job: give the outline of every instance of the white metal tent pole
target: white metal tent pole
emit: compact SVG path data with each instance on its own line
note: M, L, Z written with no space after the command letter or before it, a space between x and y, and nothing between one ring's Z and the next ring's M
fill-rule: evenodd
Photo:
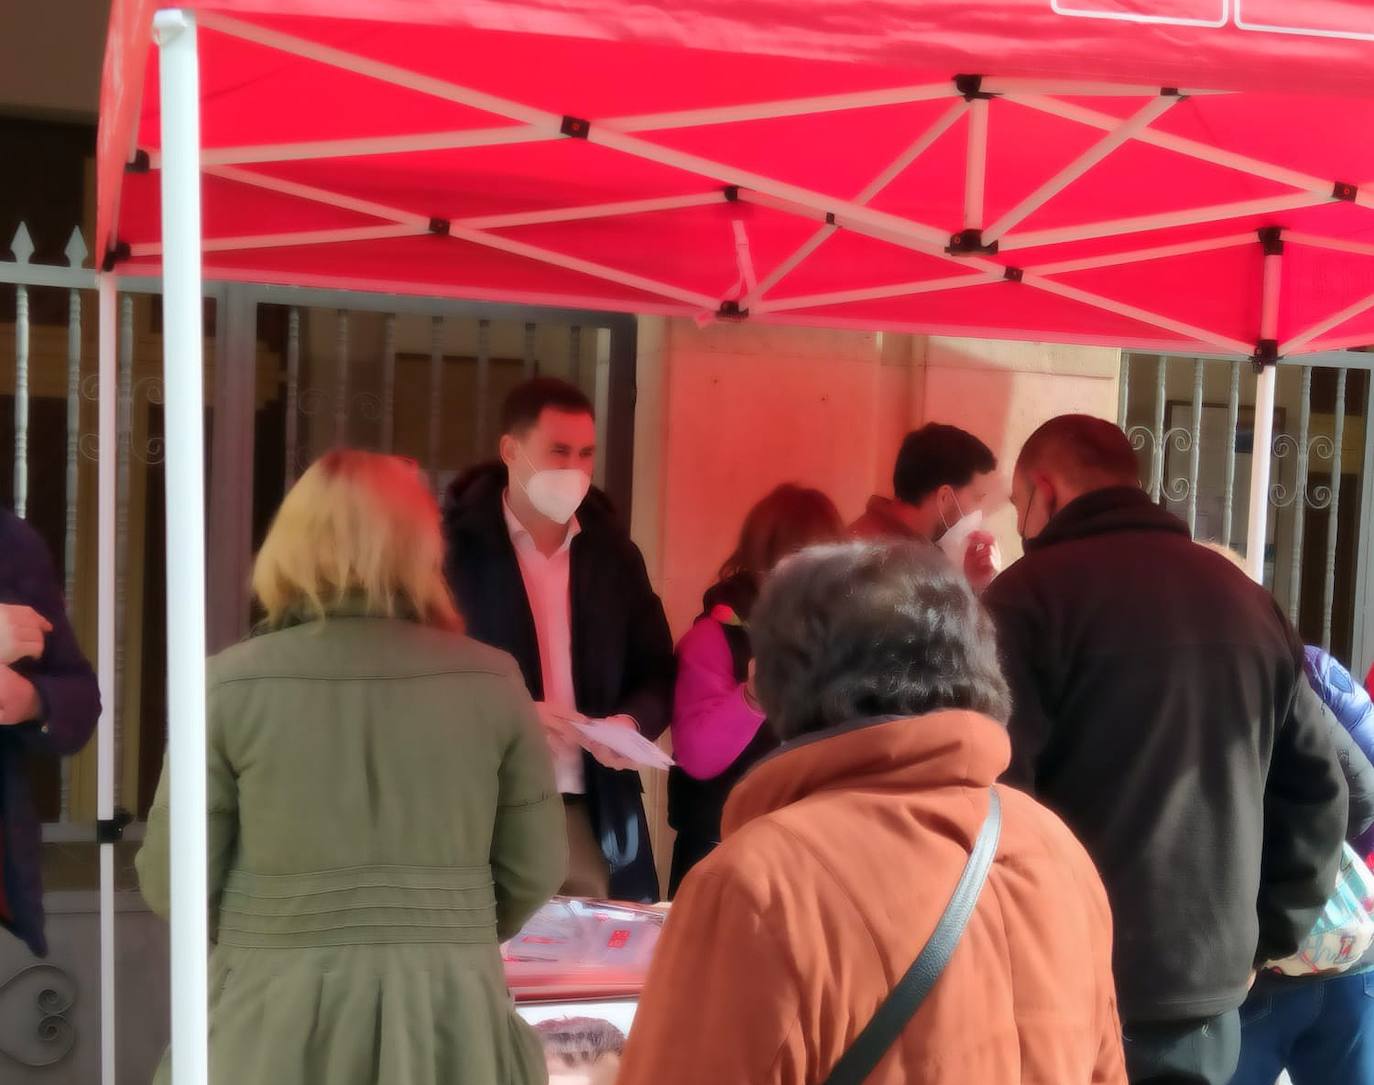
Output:
M986 97L979 97L970 102L969 125L966 149L966 166L963 229L967 231L981 231L983 226L990 102Z
M160 51L162 142L162 232L164 247L164 363L166 438L167 570L168 766L170 795L172 1074L173 1085L204 1085L208 1081L207 958L208 944L205 695L206 593L205 570L200 169L199 86L196 29L191 13L166 9L155 16L155 35Z
M1262 240L1265 246L1259 360L1263 367L1257 380L1247 548L1246 555L1249 572L1255 581L1263 585L1268 523L1268 499L1272 462L1273 423L1277 372L1276 362L1279 300L1281 284L1283 243L1278 231L1262 231Z
M97 819L109 824L114 818L114 722L119 691L116 687L115 621L116 495L116 282L111 275L101 275L98 280L98 409L97 608L97 672L102 704L97 733ZM114 842L102 842L99 848L100 878L99 909L100 955L101 1085L115 1085L116 1047L114 921Z

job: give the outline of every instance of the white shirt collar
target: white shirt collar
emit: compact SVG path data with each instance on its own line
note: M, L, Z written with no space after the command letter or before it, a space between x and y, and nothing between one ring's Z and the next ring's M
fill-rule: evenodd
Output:
M519 519L510 505L508 491L502 495L502 507L507 528L513 543L518 547L525 546L534 548L532 535ZM569 549L573 539L581 532L580 523L575 515L568 524L565 537L555 554L560 554Z

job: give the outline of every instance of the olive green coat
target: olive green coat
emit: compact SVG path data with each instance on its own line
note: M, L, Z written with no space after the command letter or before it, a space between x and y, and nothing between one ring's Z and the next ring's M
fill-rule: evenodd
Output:
M210 1070L214 1085L522 1085L546 1080L539 1042L516 1016L504 982L499 947L561 885L566 867L566 834L546 741L514 664L508 657L468 639L403 621L345 613L252 638L210 660L208 688L209 905L213 948L210 965ZM143 895L164 916L169 908L167 778L164 771L137 863Z

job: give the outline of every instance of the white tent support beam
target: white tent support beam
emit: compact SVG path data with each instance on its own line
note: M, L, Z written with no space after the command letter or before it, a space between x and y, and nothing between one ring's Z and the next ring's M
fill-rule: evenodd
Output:
M861 191L854 201L858 205L867 205L912 165L943 135L948 131L969 108L969 103L961 99L957 101L931 125Z
M969 105L962 99L957 101L874 179L855 199L856 204L865 206L869 203L909 167L963 116ZM827 223L821 227L762 280L755 291L744 299L744 307L752 309L764 295L774 288L811 255L831 236L838 230L837 226Z
M1298 190L1331 197L1335 179L1322 178L1270 163L1195 140L1146 127L1133 136L1136 141L1260 178ZM1011 95L1006 100L1064 119L1109 131L1119 123L1118 118L1048 96L1032 95ZM1374 195L1361 190L1356 194L1355 203L1374 209Z
M1131 117L1117 125L1100 140L1002 216L983 234L984 243L1000 240L1011 230L1098 164L1140 131L1146 128L1175 105L1180 99L1176 96L1161 95L1148 103Z
M237 167L210 167L203 171L207 175L255 187L283 195L324 203L334 207L392 222L428 227L430 217L307 185L278 178Z
M195 19L189 13L170 8L154 15L155 37L160 50L161 120L165 161L162 173L162 235L164 239L164 367L166 420L168 759L170 805L171 1049L173 1085L205 1085L208 1081L208 959L206 767L206 607L202 356L203 352L200 179L200 87Z
M1057 95L1071 97L1148 97L1160 94L1162 88L1156 85L1132 84L1118 84L1104 82L1057 80L1028 77L1010 77L984 76L981 87L984 92L1000 96L1033 95ZM1224 95L1232 92L1190 88L1177 90L1182 97Z
M522 125L503 126L379 137L209 148L202 151L201 166L256 164L457 150L549 141L557 137L544 128ZM161 151L149 151L149 168L161 169Z
M450 237L565 269L713 311L718 307L720 299L695 291L629 272L482 231L468 229L455 224L451 228Z
M421 236L429 232L426 226L399 223L378 226L252 235L203 239L202 252L245 251L269 248L303 247L316 245ZM154 258L163 255L163 246L159 243L134 244L130 248L130 258Z
M898 216L858 208L846 201L832 201L840 210L828 212L818 207L814 196L805 203L759 191L741 188L738 199L802 217L835 225L856 233L951 262L964 267L1002 274L1006 268L984 257L949 254L946 250L947 236L933 228ZM861 213L858 217L851 214L850 207Z
M234 251L307 246L421 236L429 233L429 220L393 208L371 205L371 210L392 217L405 217L411 221L382 225L203 239L203 252ZM563 222L713 205L725 202L723 191L711 193L487 216L458 220L453 224L474 229L493 229ZM134 244L129 251L132 259L161 256L161 243ZM344 197L313 188L309 194L298 190L297 195L334 206ZM241 173L236 179L248 181Z
M1263 365L1257 380L1246 558L1249 574L1258 583L1263 585L1267 543L1269 494L1272 465L1274 412L1277 374L1276 358ZM1263 344L1276 343L1283 270L1283 241L1276 238L1273 243L1265 243L1261 310L1260 355L1263 363Z
M737 297L757 289L758 282L746 225L743 219L735 218L731 222L734 243L733 248L737 270L739 274Z
M1164 259L1254 244L1253 231L1225 236L1150 248L1109 254L1028 267L1027 272L1042 276L1060 275L1112 267L1158 259Z
M1363 348L1370 346L1371 334L1366 331L1316 340L1290 353L1295 354L1310 355L1326 353L1359 351L1358 357L1366 356ZM1360 369L1366 366L1355 366Z
M838 231L838 226L831 224L823 225L776 267L758 284L757 288L743 299L741 304L752 311L759 307L764 296L790 274L821 247L821 245Z
M1082 290L1043 276L1027 272L1022 279L1023 284L1079 303L1185 336L1201 344L1209 345L1230 354L1245 353L1251 350L1247 344L1223 335L1147 310Z
M1017 233L1003 239L999 245L999 251L1004 252L1037 248L1088 240L1096 240L1142 232L1150 232L1176 227L1205 224L1250 216L1273 214L1319 206L1333 202L1331 194L1304 193L1206 206L1178 211L1094 222L1059 228Z
M977 97L971 101L969 109L969 124L967 133L963 226L965 231L981 231L983 225L985 196L990 110L990 100L985 97Z
M114 818L114 726L118 700L116 656L116 491L117 432L116 281L111 275L100 275L97 280L98 296L97 543L97 635L96 662L101 705L97 734L97 819L108 822ZM101 1085L115 1085L117 1021L116 1010L114 893L115 889L114 843L101 843L99 850L100 874L99 928L100 963Z
M741 104L709 108L607 118L595 123L625 132L664 131L684 128L812 115L858 109L887 107L953 98L957 92L948 81L935 84L912 85L858 92Z
M900 283L868 288L762 301L754 311L768 314L835 305L943 292L1004 281L1003 274L980 273L918 282Z
M1286 355L1310 349L1310 345L1328 333L1338 328L1350 320L1374 308L1374 293L1360 299L1281 344L1279 353Z
M367 299L376 294L396 295L409 299L442 299L461 302L489 302L497 305L526 306L564 311L591 310L647 315L695 315L700 309L699 305L647 297L636 299L591 293L575 294L566 292L514 291L507 287L495 288L477 283L457 283L446 280L416 280L403 277L361 277L346 273L335 274L300 272L291 275L292 287L339 292L349 295L353 307L371 312ZM275 291L285 288L267 285L279 282L281 269L246 266L216 266L212 272L215 283L241 283ZM161 281L161 267L155 263L130 262L120 265L122 283L152 284Z
M1374 256L1374 244L1327 237L1295 231L1284 233L1285 243L1362 256Z
M491 230L659 212L715 205L728 201L723 187L708 192L542 210L472 217L454 220L454 224L473 229Z

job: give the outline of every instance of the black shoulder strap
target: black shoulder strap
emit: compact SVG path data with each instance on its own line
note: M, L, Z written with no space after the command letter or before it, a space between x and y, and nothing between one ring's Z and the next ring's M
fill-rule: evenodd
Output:
M983 888L999 842L1001 822L1000 799L995 789L990 789L989 811L951 898L932 935L906 973L830 1073L824 1085L861 1085L878 1065L922 1004L947 965L960 940Z

